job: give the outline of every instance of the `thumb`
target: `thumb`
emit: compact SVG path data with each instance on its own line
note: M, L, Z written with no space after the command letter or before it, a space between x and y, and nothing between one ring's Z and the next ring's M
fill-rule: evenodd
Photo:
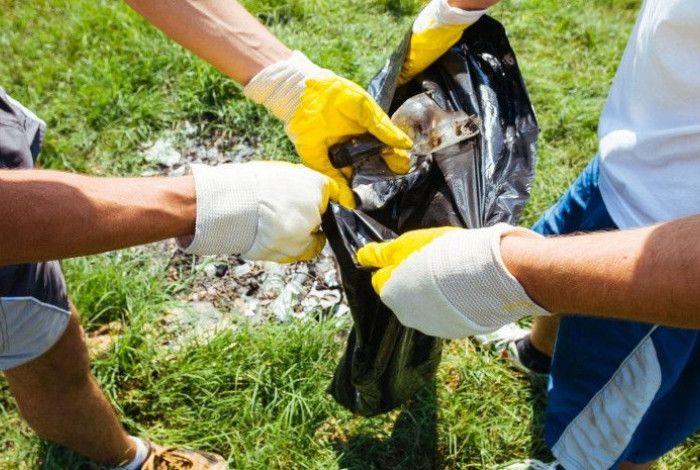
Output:
M321 214L324 214L327 209L330 200L336 201L340 198L341 189L339 184L337 180L330 177L324 175L325 182L323 190L321 205L319 209Z
M372 242L359 249L356 255L358 263L364 266L381 268L400 263L413 253L427 245L437 238L453 230L462 230L456 227L437 227L439 228L422 229L407 232L395 239L390 241L380 243Z
M337 202L344 207L350 209L354 209L356 206L355 197L353 192L349 185L347 180L341 175L343 174L339 172L340 176L332 178L336 184L337 190L334 194L330 195L330 200Z
M389 280L393 272L398 266L397 265L393 265L380 269L372 275L372 280L371 278L372 285L376 293L380 296L384 287Z
M406 150L391 148L387 148L382 152L382 156L388 168L395 174L406 174L410 168L410 158L409 154Z

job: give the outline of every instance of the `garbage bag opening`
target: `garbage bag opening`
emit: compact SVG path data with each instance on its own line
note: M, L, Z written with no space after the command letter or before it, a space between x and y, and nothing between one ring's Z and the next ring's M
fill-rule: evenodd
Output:
M535 167L538 128L535 115L513 52L501 24L486 15L466 30L460 41L424 72L402 87L397 88L398 77L408 46L408 36L369 85L368 91L390 116L406 104L402 117L419 122L415 136L411 170L405 175L393 175L381 160L381 147L360 140L338 150L339 157L354 163L352 185L358 205L353 211L333 204L323 218L323 229L338 260L342 282L354 321L345 350L328 390L340 404L358 414L373 415L389 411L413 397L418 390L433 379L441 358L442 340L402 326L371 288L371 270L356 266L355 251L368 242L389 240L409 230L447 225L474 228L505 222L516 223L528 198ZM349 160L353 152L362 152L362 158Z

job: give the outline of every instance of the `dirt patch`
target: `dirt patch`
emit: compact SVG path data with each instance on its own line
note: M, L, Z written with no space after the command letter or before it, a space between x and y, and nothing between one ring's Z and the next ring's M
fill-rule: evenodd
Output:
M311 315L345 314L348 310L344 302L334 257L327 247L316 260L285 265L271 262L246 261L238 256L218 257L200 257L186 254L179 250L174 251L169 266L169 278L174 281L186 279L193 287L183 294L182 300L190 302L210 302L215 308L225 311L235 310L254 323L270 320L287 321L291 318L302 318Z
M188 337L206 338L211 334L224 328L235 328L236 316L241 315L249 322L280 321L322 315L342 315L349 311L344 300L334 256L328 247L313 261L283 265L271 262L249 262L237 256L200 257L186 254L178 249L173 240L151 245L152 250L169 257L168 274L170 280L192 286L183 290L178 299L182 301L182 306L170 310L162 319L161 330L168 345L176 346ZM195 125L187 122L178 132L166 133L157 140L145 146L143 156L155 166L143 174L178 176L186 173L189 164L198 163L213 165L246 162L260 157L258 150L250 141L219 135L202 136Z

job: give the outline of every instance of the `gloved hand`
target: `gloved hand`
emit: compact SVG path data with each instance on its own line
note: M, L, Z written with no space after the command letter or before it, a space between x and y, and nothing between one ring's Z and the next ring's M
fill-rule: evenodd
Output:
M251 162L242 164L227 164L214 167L203 165L192 165L192 172L195 180L196 202L196 229L193 237L178 240L186 252L194 254L240 254L246 259L288 262L311 259L319 253L325 244L325 237L320 231L321 216L327 207L329 198L337 197L338 186L335 181L304 166L281 162Z
M354 207L354 197L343 173L331 165L328 156L328 148L352 136L369 132L394 149L385 152L384 159L390 169L396 173L406 173L410 165L409 153L403 149L410 149L412 145L411 139L395 126L384 112L363 89L354 83L338 76L329 70L318 67L299 51L295 51L289 59L271 65L262 70L245 86L244 93L252 100L265 106L277 117L285 123L285 129L302 160L309 167L327 175L336 181L340 187L339 202L346 207Z
M463 32L467 27L475 22L485 13L485 9L473 10L463 10L449 5L447 0L432 0L419 14L414 22L408 52L403 65L398 84L403 84L409 81L419 73L423 71L448 50L459 40ZM496 2L492 0L479 0L478 4L489 5Z
M540 236L533 232L505 224L498 224L492 227L470 230L451 227L418 230L406 233L394 240L382 243L369 243L357 252L358 262L365 266L381 268L372 276L372 284L384 303L394 312L401 323L431 336L447 338L456 338L488 333L528 315L547 315L548 313L531 300L519 282L508 271L501 258L500 244L502 236Z

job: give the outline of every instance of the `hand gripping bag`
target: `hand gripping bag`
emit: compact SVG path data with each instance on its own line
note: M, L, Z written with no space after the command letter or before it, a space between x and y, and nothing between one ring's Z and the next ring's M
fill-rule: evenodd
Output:
M466 30L460 41L423 73L407 84L397 88L398 77L408 45L408 36L369 85L368 92L390 115L408 99L425 92L442 108L449 111L461 111L474 118L477 129L469 138L432 154L417 156L409 174L397 176L388 171L378 153L355 164L352 185L357 202L356 210L348 210L334 204L324 217L323 229L337 258L344 289L355 324L348 336L346 348L328 390L340 404L356 413L369 416L389 411L412 398L418 390L433 379L441 357L442 340L402 326L389 308L383 304L371 286L371 270L356 266L355 251L368 242L388 240L409 230L447 225L474 228L493 225L500 222L516 223L527 200L532 179L534 175L538 129L534 112L515 58L502 25L486 15Z

